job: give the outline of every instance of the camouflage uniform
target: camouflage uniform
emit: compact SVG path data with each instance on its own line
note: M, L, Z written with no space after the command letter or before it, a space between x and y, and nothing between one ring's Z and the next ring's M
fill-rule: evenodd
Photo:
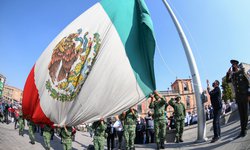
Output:
M31 144L35 144L35 140L34 131L35 126L34 121L33 123L30 119L28 122L29 130L29 134L30 142Z
M174 102L174 101L173 97L169 102L169 106L170 104L174 109L174 115L176 127L176 140L177 144L179 142L183 142L182 138L183 132L185 121L186 111L185 106L181 101L180 103Z
M45 149L48 150L50 149L50 143L51 137L51 133L53 129L48 125L44 125L43 134L45 146Z
M93 123L93 127L92 127L94 130L94 138L93 143L94 141L94 146L95 150L104 150L104 146L106 134L105 131L107 127L106 126L104 122L102 124L101 121L97 121Z
M63 127L61 130L62 141L63 145L63 149L66 150L71 150L72 148L72 127L66 127L67 130L66 131Z
M124 135L126 143L126 148L127 150L132 149L134 149L134 143L135 135L136 123L138 116L138 114L136 110L134 110L134 114L130 111L132 110L129 110L125 113L127 114L123 117L124 123Z
M161 148L164 148L164 144L166 133L166 115L165 111L167 106L166 100L163 96L163 98L160 98L156 96L156 100L151 102L149 106L150 109L154 109L154 116L153 114L154 121L155 137L156 139L157 149L159 149L159 143L161 146Z
M24 132L23 134L25 125L25 120L24 120L22 111L20 111L19 114L18 122L19 126L19 135L23 136Z

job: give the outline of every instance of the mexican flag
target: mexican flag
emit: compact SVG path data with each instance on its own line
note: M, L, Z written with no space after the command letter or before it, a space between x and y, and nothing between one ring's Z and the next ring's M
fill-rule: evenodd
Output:
M33 120L36 123L52 124L73 126L85 122L91 122L103 117L107 117L117 114L142 101L155 89L155 82L153 62L155 47L155 42L152 22L147 8L143 0L103 0L87 10L66 27L48 46L36 62L28 77L24 88L22 109L25 118Z

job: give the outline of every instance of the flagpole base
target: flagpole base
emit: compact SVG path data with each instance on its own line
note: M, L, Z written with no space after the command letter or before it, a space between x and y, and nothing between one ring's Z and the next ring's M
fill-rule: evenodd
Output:
M209 141L208 140L208 138L206 136L205 138L199 139L196 140L195 143L201 143Z

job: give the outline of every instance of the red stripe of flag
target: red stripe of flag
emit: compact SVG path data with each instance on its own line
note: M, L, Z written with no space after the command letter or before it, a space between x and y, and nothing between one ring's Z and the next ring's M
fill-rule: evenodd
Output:
M49 118L48 119L42 110L40 105L40 101L39 94L37 88L35 84L35 80L34 75L35 67L34 65L26 81L24 88L23 94L22 107L23 115L25 119L31 119L34 123L41 124L48 124L52 125L54 123L52 122L51 122Z

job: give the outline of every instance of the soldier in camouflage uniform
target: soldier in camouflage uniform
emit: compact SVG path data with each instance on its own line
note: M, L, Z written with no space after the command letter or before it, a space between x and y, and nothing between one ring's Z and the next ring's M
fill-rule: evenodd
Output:
M25 119L23 118L23 114L21 109L20 108L19 113L18 123L19 125L19 135L23 136L24 132L23 134L24 130L25 124Z
M34 132L35 128L34 130L35 126L35 125L33 121L29 120L28 119L29 133L30 143L33 144L35 144L35 139Z
M150 95L151 101L149 107L150 109L154 109L154 116L153 114L154 121L155 137L156 139L157 149L162 148L160 149L164 149L164 144L166 133L166 114L165 112L167 105L166 99L156 91L154 91L154 97L152 94Z
M250 75L250 70L245 70L245 68L241 65L237 65L240 63L236 60L231 60L232 67L232 71L230 66L226 76L226 80L227 82L231 82L233 85L235 93L235 97L237 105L238 105L238 109L240 117L241 133L235 138L244 137L247 135L248 115L248 109L249 105L248 103L250 100L250 84L248 79ZM247 73L244 71L248 71Z
M181 101L181 98L179 94L175 99L176 101L175 103L173 98L169 101L169 105L171 105L174 109L175 118L176 132L176 143L183 142L182 135L183 135L183 131L185 122L186 111L185 106Z
M43 131L43 135L44 139L45 147L46 150L50 150L50 143L51 137L51 133L53 129L51 126L46 124L47 125L44 125Z
M62 141L63 145L63 150L71 150L72 148L72 127L64 126L61 130Z
M136 110L131 107L128 111L123 113L121 119L122 117L122 122L124 122L124 135L126 143L126 149L128 150L132 149L131 150L135 149L134 144L135 135L136 123L138 116L138 114Z
M105 131L107 127L105 123L103 118L101 118L101 119L93 123L92 127L94 130L94 138L93 143L94 141L94 146L95 150L104 150L104 146L106 134Z

